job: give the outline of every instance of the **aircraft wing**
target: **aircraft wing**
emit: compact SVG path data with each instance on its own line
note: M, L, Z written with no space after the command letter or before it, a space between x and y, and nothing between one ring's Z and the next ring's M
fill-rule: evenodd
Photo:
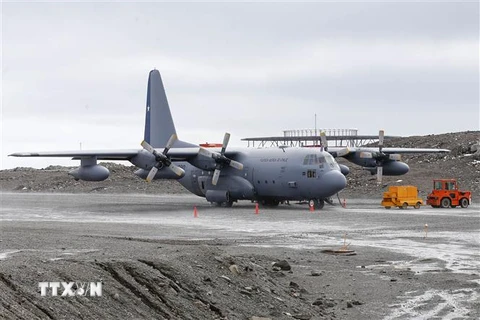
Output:
M143 149L120 149L118 150L76 150L70 151L24 152L20 152L11 154L8 156L21 157L70 157L73 159L79 159L89 157L95 157L99 160L129 160L138 154ZM192 147L190 148L171 148L168 153L168 156L174 161L186 160L197 156L199 152L199 147ZM225 154L229 156L233 156L238 152L232 151L227 151ZM158 147L157 152L163 152L163 149L159 148ZM216 149L211 151L217 151Z
M382 153L387 154L405 154L428 153L447 153L451 151L447 149L425 148L405 148L387 147L382 149ZM376 147L329 147L328 150L334 157L341 156L345 157L356 153L365 152L378 153L380 148Z
M389 147L391 148L385 147L387 148L382 148L382 152L387 154L391 154L395 153L400 154L424 153L447 153L451 151L447 149L420 148L401 148ZM365 150L366 151L378 151L378 148L364 148L369 150ZM361 147L361 152L365 149Z
M139 149L125 149L123 150L82 150L64 151L30 152L20 152L11 154L8 156L21 157L70 157L74 159L78 159L86 157L96 157L100 160L129 160L139 152Z

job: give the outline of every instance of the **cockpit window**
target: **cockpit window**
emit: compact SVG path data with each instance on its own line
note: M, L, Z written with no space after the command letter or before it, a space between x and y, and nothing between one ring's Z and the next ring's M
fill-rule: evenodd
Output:
M321 154L308 154L310 155L306 155L303 162L303 165L311 165L322 164L326 162L326 161L323 155Z
M328 165L333 169L341 170L339 166L332 156L328 153L324 153L325 159Z

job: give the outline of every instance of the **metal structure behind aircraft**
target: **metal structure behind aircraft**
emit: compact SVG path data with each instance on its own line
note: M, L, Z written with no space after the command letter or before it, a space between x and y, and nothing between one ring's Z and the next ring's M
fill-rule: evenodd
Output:
M134 174L149 181L156 179L176 179L188 190L214 204L228 206L239 200L254 200L266 205L274 206L285 200L308 200L313 202L317 208L323 207L324 201L345 188L347 181L332 155L319 149L297 148L251 149L227 149L230 135L226 132L221 148L204 148L178 139L175 127L160 74L156 69L149 73L147 96L144 140L141 144L144 149L116 150L85 150L50 152L29 152L15 153L10 156L25 157L70 157L81 160L80 167L68 173L76 179L91 181L102 181L109 177L108 169L97 164L97 160L126 160L139 168Z

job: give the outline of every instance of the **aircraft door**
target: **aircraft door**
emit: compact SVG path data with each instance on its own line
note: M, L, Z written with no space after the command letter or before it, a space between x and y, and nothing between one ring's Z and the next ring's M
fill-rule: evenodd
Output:
M207 190L208 180L211 180L211 177L203 175L202 175L198 177L197 176L197 181L200 192L204 195L205 195Z
M201 178L203 178L200 170L192 170L191 177L191 183L193 191L192 192L198 195L204 195L205 193L205 191L201 189Z

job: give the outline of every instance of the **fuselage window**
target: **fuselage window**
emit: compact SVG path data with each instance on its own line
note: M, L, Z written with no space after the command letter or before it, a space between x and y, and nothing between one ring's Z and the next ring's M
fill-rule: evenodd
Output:
M316 170L308 170L307 173L307 178L315 178L316 176Z

